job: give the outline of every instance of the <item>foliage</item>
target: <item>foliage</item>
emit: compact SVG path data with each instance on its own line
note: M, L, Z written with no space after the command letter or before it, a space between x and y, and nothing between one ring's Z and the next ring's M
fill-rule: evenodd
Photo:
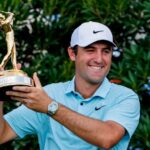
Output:
M65 59L63 55L59 56L55 56L47 53L45 54L41 54L36 56L35 60L30 64L32 65L25 68L24 69L29 75L29 71L32 72L32 73L37 71L38 75L41 80L43 85L47 84L48 83L54 82L65 81L72 78L74 74L74 64L69 61ZM36 61L39 60L38 62ZM49 69L44 69L47 68Z
M78 0L74 1L68 0L65 1L61 0L15 0L11 1L7 0L0 2L0 10L13 12L15 16L13 28L15 32L16 45L18 54L17 57L18 62L21 62L23 67L22 69L32 76L33 72L37 71L43 85L52 82L64 81L72 78L74 74L74 64L68 60L66 48L69 46L70 36L74 28L83 22L91 20L101 22L107 24L112 30L115 36L114 40L115 40L119 48L123 50L121 57L113 58L113 62L110 74L108 75L109 79L120 79L122 84L131 88L137 92L140 98L142 115L140 124L130 144L132 149L139 147L145 149L149 149L149 116L148 105L150 98L150 53L149 49L150 45L150 4L149 0L137 0L135 1L131 0L125 1L127 0ZM1 146L0 149L13 149L18 150L27 148L27 145L31 149L38 149L37 139L34 137L27 137L26 139L19 141L14 141ZM0 33L0 59L5 55L6 51L5 35ZM5 112L7 112L21 104L18 103L5 103ZM11 68L10 62L8 68Z
M142 150L145 150L150 149L150 139L149 141L150 137L150 117L148 113L147 112L143 112L141 116L139 127L137 128L136 133L133 139L132 140L133 145L132 143L132 149L134 149L138 148ZM149 111L150 113L150 108Z
M115 63L112 64L112 69L110 73L110 78L116 78L121 80L122 82L122 84L126 85L126 86L131 88L136 91L140 96L140 93L144 91L143 87L146 82L147 84L150 71L150 56L149 45L150 47L148 40L147 43L146 48L142 43L142 41L141 40L141 45L132 44L130 47L131 48L126 48L125 47L123 57L121 62ZM144 46L144 48L142 47Z

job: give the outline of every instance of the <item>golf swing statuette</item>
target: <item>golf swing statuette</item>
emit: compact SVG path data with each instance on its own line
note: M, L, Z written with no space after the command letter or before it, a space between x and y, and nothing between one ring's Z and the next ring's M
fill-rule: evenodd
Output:
M5 93L6 91L11 89L13 87L11 86L20 85L33 86L33 82L31 78L28 77L26 73L21 70L17 69L16 53L16 49L14 37L14 32L12 27L13 23L13 18L14 14L10 12L6 12L0 11L0 30L6 34L7 53L4 57L0 65L1 68L5 68L6 65L10 57L11 57L11 61L12 63L13 69L9 70L4 70L0 71L0 100L7 100L10 98L5 95Z

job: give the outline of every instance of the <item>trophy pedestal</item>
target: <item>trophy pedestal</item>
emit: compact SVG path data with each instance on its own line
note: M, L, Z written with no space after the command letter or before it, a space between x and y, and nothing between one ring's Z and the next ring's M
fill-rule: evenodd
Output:
M9 98L6 94L5 95L6 91L12 90L13 85L14 86L18 86L16 85L21 86L21 85L24 86L34 86L32 79L27 76L27 74L20 70L6 70L4 71L0 71L0 101L8 101L10 100L10 96Z

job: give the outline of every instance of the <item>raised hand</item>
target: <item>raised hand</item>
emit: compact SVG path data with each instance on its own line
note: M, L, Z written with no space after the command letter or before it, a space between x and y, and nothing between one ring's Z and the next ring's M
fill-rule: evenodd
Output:
M11 97L11 99L19 101L25 105L29 108L36 111L44 113L47 113L47 108L49 103L51 103L52 99L48 97L48 96L44 90L43 89L41 85L41 83L36 73L33 74L33 79L35 86L36 87L20 86L15 86L13 87L13 91L7 91L6 94L7 95Z

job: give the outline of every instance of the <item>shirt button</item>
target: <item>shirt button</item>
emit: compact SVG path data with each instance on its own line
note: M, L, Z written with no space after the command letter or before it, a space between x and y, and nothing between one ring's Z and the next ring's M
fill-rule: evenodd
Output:
M73 94L77 97L79 95L77 94Z
M81 102L80 104L82 107L83 103L83 102Z

